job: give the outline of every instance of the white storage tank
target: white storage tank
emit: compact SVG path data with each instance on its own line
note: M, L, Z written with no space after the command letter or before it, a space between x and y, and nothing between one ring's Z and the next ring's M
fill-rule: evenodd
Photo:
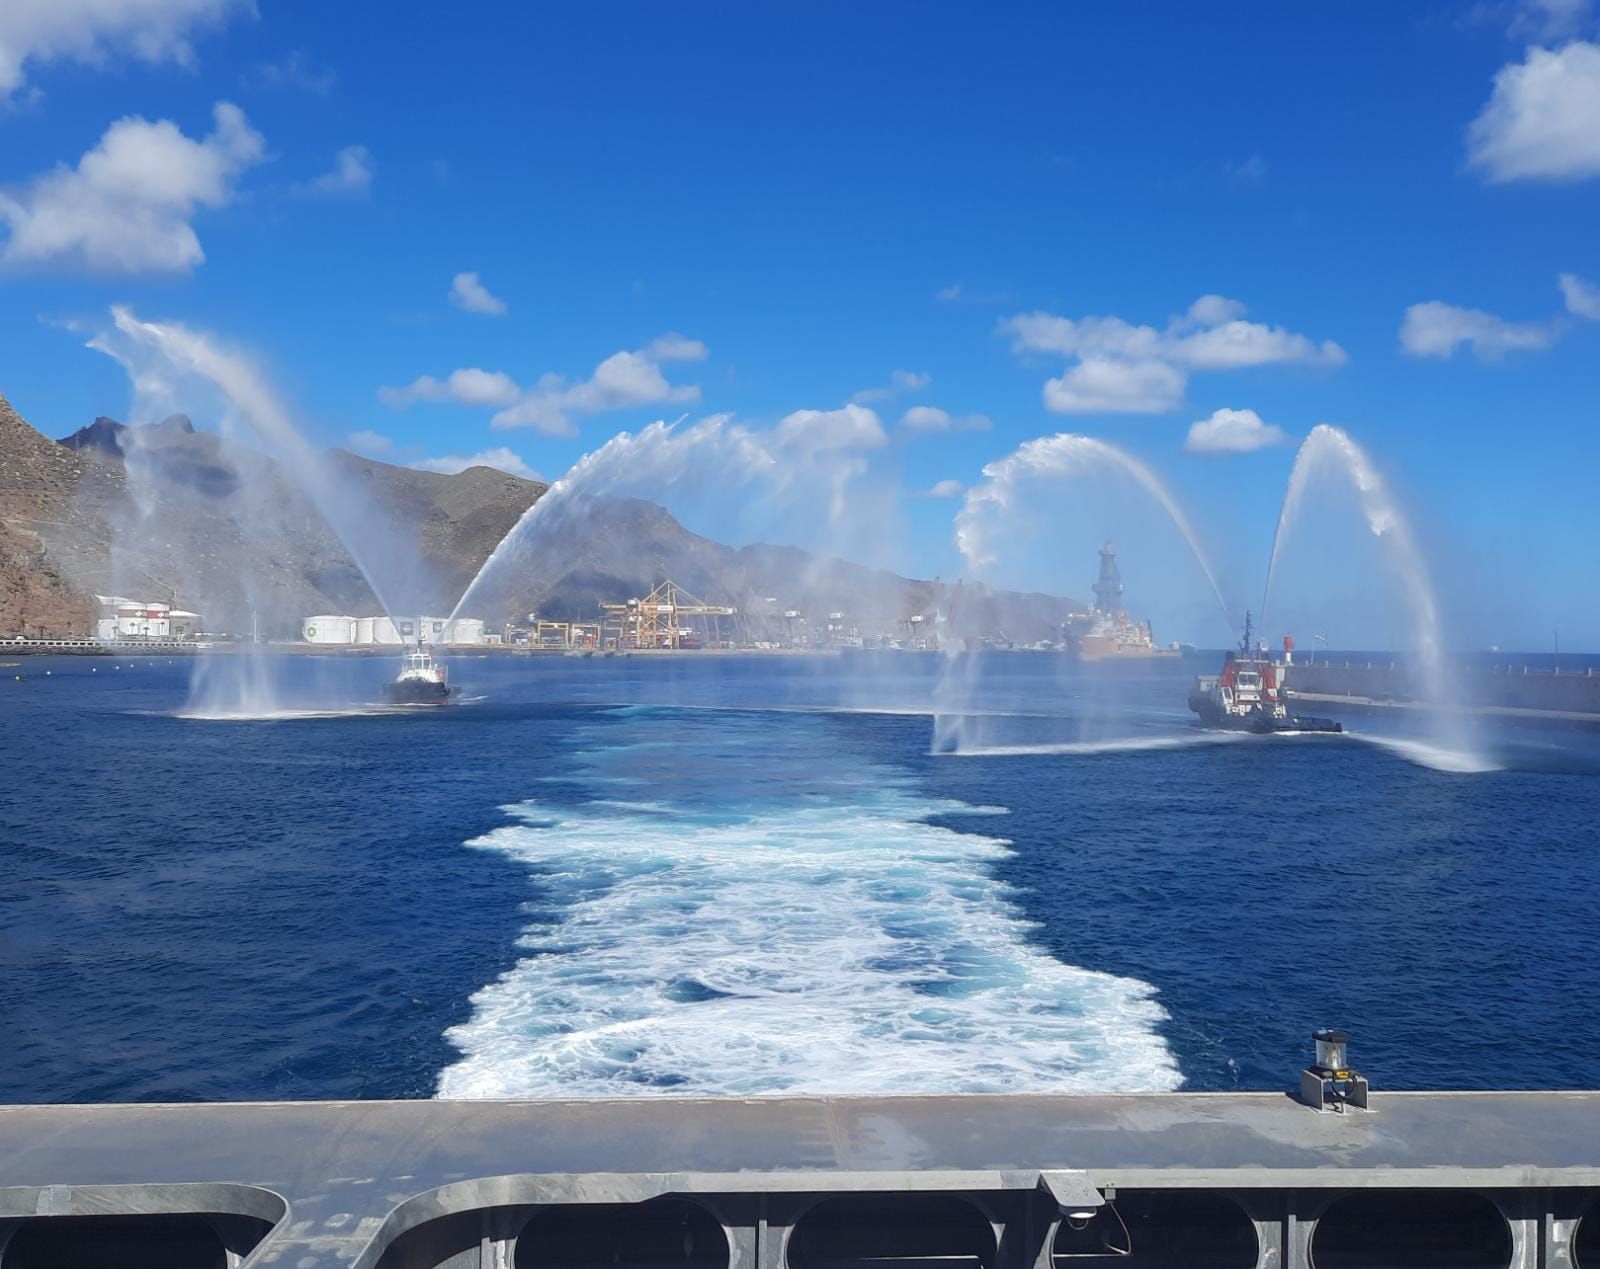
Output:
M484 623L481 619L469 618L458 618L449 623L443 642L461 645L475 645L484 643Z
M375 618L369 616L355 618L354 640L355 644L371 645L374 641L374 624Z
M380 645L397 645L411 640L415 621L402 619L398 624L386 615L372 618L372 643Z
M306 618L303 624L303 642L315 644L351 644L354 640L356 619L350 616L325 614Z

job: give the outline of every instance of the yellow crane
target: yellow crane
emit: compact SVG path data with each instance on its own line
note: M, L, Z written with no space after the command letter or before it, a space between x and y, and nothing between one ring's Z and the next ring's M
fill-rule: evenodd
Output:
M661 583L646 596L621 603L601 603L604 647L678 650L685 636L694 637L695 629L683 625L685 619L712 619L708 632L713 641L720 641L720 617L736 615L737 609L731 606L708 604L685 591L669 579Z

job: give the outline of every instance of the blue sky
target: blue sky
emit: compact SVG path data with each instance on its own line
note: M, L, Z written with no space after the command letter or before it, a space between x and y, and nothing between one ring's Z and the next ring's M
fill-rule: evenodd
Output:
M1451 646L1600 647L1594 454L1600 353L1600 22L1579 0L1461 5L999 6L858 5L410 7L139 0L112 17L80 0L0 13L0 392L52 434L130 407L127 377L61 323L104 323L111 304L208 333L257 357L316 438L419 464L485 454L551 478L622 428L724 412L759 432L802 410L871 409L880 428L860 449L868 480L900 492L883 533L861 522L827 545L922 575L962 573L951 524L962 490L1028 439L1068 430L1124 446L1167 480L1198 526L1234 603L1255 602L1295 444L1315 423L1338 423L1368 448L1409 509L1439 585ZM1182 552L1135 523L1160 514L1127 488L1094 479L1044 486L993 579L1081 595L1100 534L1115 531L1160 633L1216 641ZM1294 615L1370 645L1397 636L1365 594L1380 557L1332 495L1314 526L1318 575ZM1232 410L1199 434L1257 450L1187 451L1193 424ZM658 500L708 529L717 517L662 487Z

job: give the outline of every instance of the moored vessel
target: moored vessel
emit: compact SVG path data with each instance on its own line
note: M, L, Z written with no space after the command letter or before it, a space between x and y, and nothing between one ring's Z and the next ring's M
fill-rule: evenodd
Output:
M1092 589L1095 596L1089 627L1070 640L1080 660L1176 658L1182 654L1177 647L1163 647L1155 643L1151 623L1131 617L1122 604L1124 588L1116 562L1116 549L1109 537L1099 550L1100 566L1098 577Z
M384 696L387 703L411 705L436 705L448 703L455 690L448 683L446 670L419 641L417 646L406 653L404 666L396 679L384 685Z
M1260 733L1287 732L1342 732L1342 724L1327 718L1290 714L1283 698L1293 642L1285 639L1285 661L1275 663L1262 645L1253 644L1251 618L1248 612L1239 651L1227 651L1220 675L1197 677L1189 692L1188 703L1205 727Z

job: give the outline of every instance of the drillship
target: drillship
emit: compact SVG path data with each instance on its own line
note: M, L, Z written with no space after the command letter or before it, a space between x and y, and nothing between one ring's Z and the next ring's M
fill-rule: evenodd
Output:
M417 646L406 654L404 666L396 679L384 685L384 697L389 704L428 705L446 704L455 690L448 684L446 671L418 641Z
M1100 566L1098 578L1092 589L1095 597L1089 628L1077 636L1075 643L1078 656L1084 660L1137 658L1142 659L1177 657L1182 655L1177 648L1162 648L1155 643L1149 622L1133 620L1121 607L1124 588L1116 562L1116 552L1112 540L1108 538L1099 550Z

